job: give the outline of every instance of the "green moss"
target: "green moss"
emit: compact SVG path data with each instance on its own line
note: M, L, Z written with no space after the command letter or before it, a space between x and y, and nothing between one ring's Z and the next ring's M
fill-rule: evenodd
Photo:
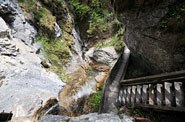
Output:
M45 8L41 7L40 5L37 10L38 11L33 12L35 13L35 18L38 20L41 27L45 27L52 31L54 31L54 28L56 20L55 16L52 15L50 11Z
M38 28L40 32L51 34L54 33L54 27L56 20L55 16L53 16L51 12L47 9L39 5L37 5L37 0L19 0L19 4L23 9L26 13L25 15L27 15L31 13L35 14L34 15L34 18L39 22L39 26L41 27Z
M69 46L74 45L73 36L70 34L64 31L63 32L63 38L66 42L68 45Z
M56 16L56 20L59 25L61 29L69 33L71 33L72 29L71 30L72 26L72 22L68 21L67 22L65 16L68 14L67 7L62 1L63 0L40 0L44 5L48 7L48 8L53 14L54 15Z
M122 50L125 45L125 43L121 40L116 44L115 49L117 52L118 52L122 51Z
M64 41L60 41L62 40L56 39L50 40L48 37L44 36L39 36L36 41L40 42L44 47L44 51L50 60L52 64L52 65L49 69L49 70L54 72L58 74L61 79L65 82L67 82L69 79L68 75L67 75L63 69L63 66L65 66L67 62L71 59L71 57L69 53L69 49L66 42Z
M57 40L59 39L54 39L51 41L47 40L50 38L44 37L38 37L37 40L38 41L42 44L44 45L45 52L49 57L51 60L52 61L56 61L54 60L59 61L55 58L57 57L60 61L61 64L61 61L64 66L70 58L69 49L65 41Z
M111 40L112 41L110 41L106 43L102 43L98 45L96 45L96 48L101 48L109 46L114 46L116 51L119 51L117 52L121 51L125 44L124 43L122 39L123 35L125 31L124 27L123 29L122 27Z
M111 39L112 40L106 43L104 43L97 45L96 44L96 48L101 48L109 46L114 46L118 40L119 39L117 35L115 36Z
M19 6L23 8L25 11L31 13L29 12L34 12L37 8L37 1L35 0L18 0Z

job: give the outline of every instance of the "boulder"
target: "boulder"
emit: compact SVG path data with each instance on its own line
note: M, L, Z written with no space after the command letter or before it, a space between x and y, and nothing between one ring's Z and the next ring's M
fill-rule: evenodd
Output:
M109 66L113 66L117 60L118 56L113 46L109 46L111 47L108 47L97 49L93 52L93 56L92 59L93 59L97 62L105 64Z
M118 55L115 50L113 46L107 46L109 47L99 48L97 49L93 47L94 48L88 49L90 50L85 53L85 58L87 62L92 63L93 61L97 62L95 63L104 64L111 67L115 64L116 60L117 62Z

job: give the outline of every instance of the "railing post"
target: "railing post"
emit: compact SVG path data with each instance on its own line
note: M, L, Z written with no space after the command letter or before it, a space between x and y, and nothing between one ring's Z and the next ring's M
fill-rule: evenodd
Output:
M148 100L148 85L143 85L142 92L142 103L147 104Z
M120 104L122 105L123 103L122 99L123 97L123 90L120 90L120 91L118 99Z
M131 99L131 103L134 104L135 103L136 95L136 86L132 86L132 90Z
M155 94L154 91L155 93L154 89L154 85L153 84L149 84L149 103L150 105L154 105L155 103Z
M131 102L131 86L128 86L127 89L127 104Z
M156 87L157 92L156 94L157 98L157 105L162 106L163 102L163 84L157 84L157 87L156 85L157 88Z
M173 96L172 87L172 83L166 82L164 83L165 91L165 105L169 107L171 107L173 104Z
M141 92L142 86L141 85L137 85L136 94L136 102L137 104L141 103Z
M125 87L124 86L123 96L122 100L123 98L123 103L126 104L127 104L127 88Z
M184 97L183 84L182 82L174 82L175 92L175 94L176 106L181 107L185 106L184 105Z

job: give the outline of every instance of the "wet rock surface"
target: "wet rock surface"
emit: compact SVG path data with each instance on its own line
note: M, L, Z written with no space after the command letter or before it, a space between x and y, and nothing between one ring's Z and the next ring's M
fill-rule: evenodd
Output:
M61 116L46 116L42 118L40 118L42 119L36 122L54 122L65 121L65 120L69 122L133 122L133 118L123 114L119 115L120 116L113 114L102 114L93 113L85 115L84 115L77 117L73 117L69 118L71 117Z
M51 103L47 102L53 99L57 99L58 93L65 84L61 81L57 75L51 72L47 72L46 70L42 68L41 63L39 56L35 54L33 49L24 43L20 39L14 38L0 38L0 45L1 49L0 58L0 76L4 77L1 78L0 97L0 111L13 112L13 121L18 122L24 122L26 121L31 122L36 120L39 109L43 108L46 105ZM4 27L8 28L5 22L0 18L1 23L0 24L1 31ZM9 36L8 34L3 36Z

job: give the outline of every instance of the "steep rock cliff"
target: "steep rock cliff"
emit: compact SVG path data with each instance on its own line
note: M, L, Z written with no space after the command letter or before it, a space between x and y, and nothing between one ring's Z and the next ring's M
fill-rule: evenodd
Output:
M132 56L127 77L136 77L145 75L150 74L157 74L163 72L167 72L185 69L185 40L184 35L185 29L185 14L184 10L185 4L182 0L116 0L112 2L115 11L119 19L126 27L125 37L124 40L128 47L132 51Z

